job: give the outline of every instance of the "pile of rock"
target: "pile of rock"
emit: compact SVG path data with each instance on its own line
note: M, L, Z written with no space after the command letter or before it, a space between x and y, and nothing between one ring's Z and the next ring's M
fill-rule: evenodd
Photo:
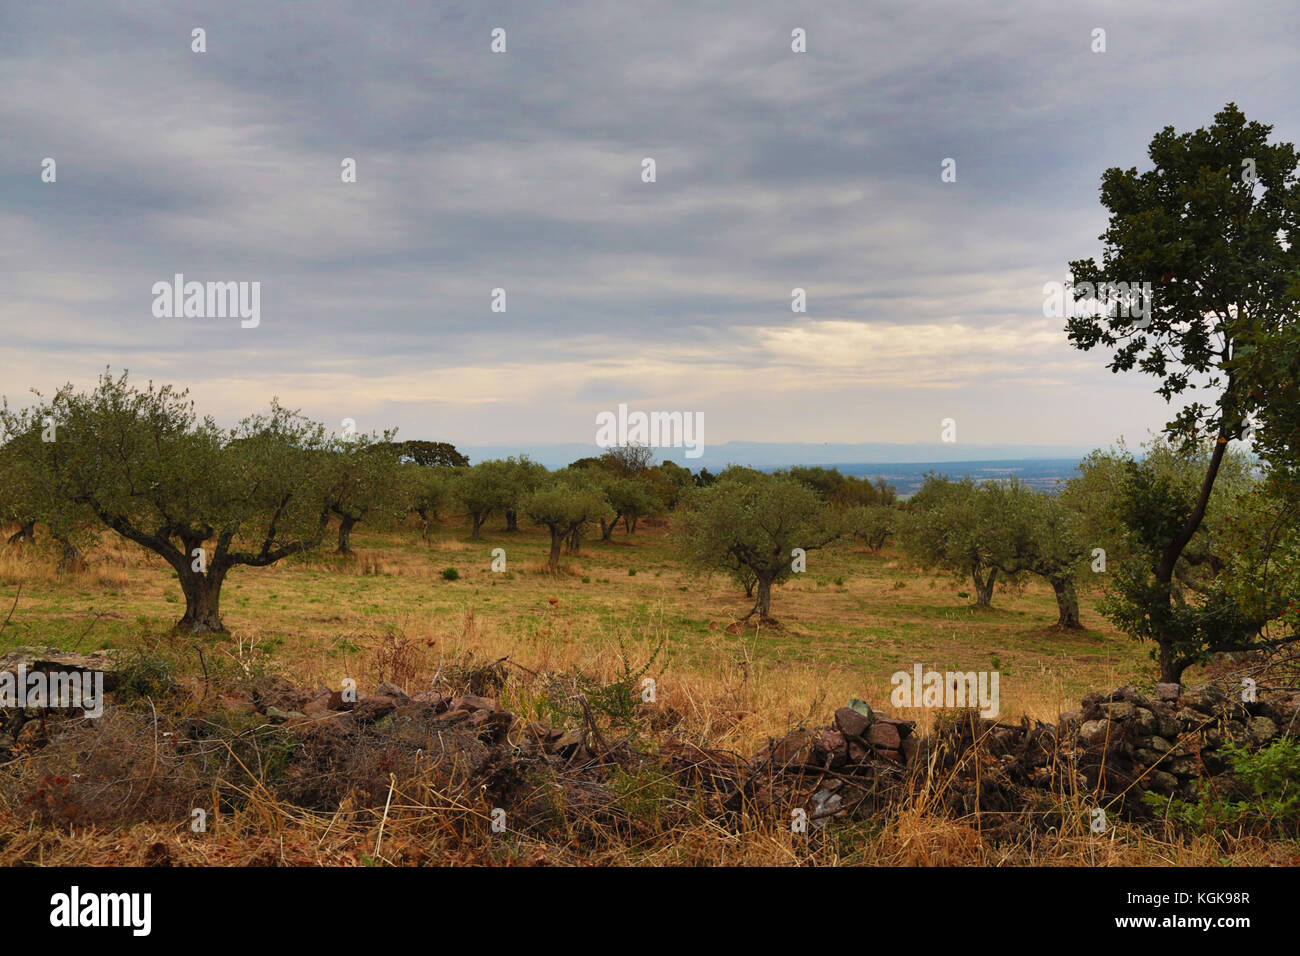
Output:
M1300 728L1300 698L1292 694L1247 702L1212 684L1185 693L1178 684L1158 684L1150 698L1128 685L1106 695L1092 694L1083 699L1081 709L1060 715L1060 737L1070 743L1089 786L1095 789L1138 788L1166 795L1193 796L1196 778L1223 774L1229 764L1220 751L1229 743L1255 752L1282 735L1295 735Z
M1140 819L1153 812L1140 801L1145 792L1191 799L1197 792L1197 780L1215 776L1218 792L1246 796L1238 782L1225 775L1230 767L1222 749L1230 743L1254 753L1279 737L1300 735L1300 695L1276 695L1246 703L1215 684L1186 692L1178 685L1160 684L1150 697L1129 686L1084 697L1081 709L1061 714L1057 725L1023 719L1019 724L999 724L968 710L945 714L931 735L917 735L912 722L880 716L859 700L836 712L833 726L798 730L770 742L749 762L749 780L736 778L737 798L764 808L774 804L803 807L810 818L841 814L870 798L875 806L899 800L919 787L929 787L952 812L1014 815L1054 805L1042 796L1088 796L1125 815Z
M422 733L468 731L486 743L504 742L517 723L515 715L503 709L495 698L470 694L452 695L429 690L411 696L391 682L381 682L373 693L350 700L340 691L322 687L313 692L305 691L280 678L271 678L255 688L244 702L225 700L226 706L263 713L271 722L283 724L290 732L303 733L312 728L327 728L337 736L368 730L378 732L392 731L409 740L412 731ZM537 721L521 725L523 733L544 752L570 761L593 757L588 745L588 736L583 730L562 730Z

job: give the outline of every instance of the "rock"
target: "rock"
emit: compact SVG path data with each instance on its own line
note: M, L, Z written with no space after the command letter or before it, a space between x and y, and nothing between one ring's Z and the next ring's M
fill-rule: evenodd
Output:
M873 746L892 750L897 750L900 746L902 738L897 727L893 724L882 720L870 726L866 740Z
M495 710L499 707L497 701L491 698L472 695L465 695L451 699L450 705L452 709L463 708L470 710Z
M1135 717L1137 713L1137 708L1132 702L1124 700L1101 704L1100 709L1107 718L1113 720L1123 720Z
M1176 683L1157 683L1154 689L1157 700L1164 702L1173 702L1178 700L1182 689L1180 684Z
M1159 727L1159 720L1156 714L1147 708L1137 708L1133 719L1138 726L1145 732L1149 734L1156 733Z
M544 744L551 739L552 727L542 722L535 721L527 723L524 729L527 734L540 744Z
M847 743L843 733L835 730L825 730L818 737L815 743L815 748L823 765L833 768L843 765L847 759Z
M310 717L321 717L335 712L329 707L331 694L327 691L325 694L309 702L304 708L304 714Z
M1193 776L1199 773L1199 762L1196 757L1186 756L1166 760L1162 765L1168 772L1178 776Z
M808 810L809 817L813 819L835 815L842 807L843 799L839 794L827 789L816 791L810 798Z
M376 689L375 695L391 697L400 704L406 704L410 699L403 689L390 682L382 681Z
M306 715L300 712L294 711L286 711L274 706L268 706L264 712L266 717L271 720L277 722L283 722L295 718L304 718Z
M252 691L252 698L258 709L265 713L272 707L282 711L294 711L301 712L312 698L309 692L296 686L280 676L270 676L259 681Z
M412 703L432 706L435 713L440 713L450 708L450 699L435 691L427 690L416 695L411 699Z
M394 698L384 695L371 695L360 699L351 713L359 723L374 723L391 714L396 708L398 703Z
M1085 722L1080 728L1079 733L1080 741L1086 746L1096 746L1105 742L1110 734L1110 723L1106 720L1093 720Z
M1173 794L1178 786L1178 779L1172 774L1159 769L1148 771L1142 778L1141 783L1149 790L1168 795Z
M1278 736L1278 728L1275 722L1266 716L1257 716L1249 719L1246 726L1251 743L1256 747L1263 747Z
M1184 693L1179 700L1181 708L1189 708L1207 715L1213 715L1224 709L1229 702L1225 691L1215 685L1205 685L1194 690Z
M581 730L570 730L561 735L554 743L553 748L555 752L565 756L572 754L585 745L585 736Z
M331 691L327 705L328 709L337 711L344 710L350 711L356 707L356 699L346 700L342 691Z
M0 655L0 671L16 673L21 666L26 673L39 672L49 673L54 671L99 672L103 674L103 686L105 691L113 691L118 683L117 663L114 656L115 652L102 652L81 654L45 647L22 646Z
M893 726L899 735L900 739L905 738L911 735L916 725L915 721L905 720L899 718L885 717L878 716L875 720L875 723L886 724Z
M870 725L871 718L850 707L841 707L835 713L834 722L837 729L846 736L862 736Z
M775 742L770 751L770 759L779 766L785 767L802 765L810 762L813 753L814 743L812 735L806 730L800 729L789 734Z
M1057 732L1060 739L1065 740L1071 739L1083 724L1083 712L1079 709L1060 713L1058 719Z

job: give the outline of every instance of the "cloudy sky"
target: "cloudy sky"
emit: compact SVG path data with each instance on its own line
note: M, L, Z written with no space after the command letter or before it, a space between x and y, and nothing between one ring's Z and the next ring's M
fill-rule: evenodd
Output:
M67 382L89 385L104 366L190 386L202 409L230 422L277 397L317 418L473 446L593 441L596 413L618 407L704 412L707 441L933 442L950 416L962 442L1088 446L1142 438L1169 416L1148 378L1106 372L1102 354L1072 351L1057 319L1043 318L1043 283L1064 279L1069 259L1099 254L1099 178L1107 166L1145 166L1145 146L1160 127L1204 127L1228 100L1290 142L1300 141L1300 4L1279 2L887 2L747 3L95 2L46 1L0 8L0 392L14 399ZM236 319L154 317L152 285L180 273L188 280L261 282L261 325L245 330ZM806 289L807 314L791 312L792 288ZM490 51L493 28L506 30L506 53ZM793 29L806 30L807 53L791 52ZM956 159L957 182L941 182L943 159ZM206 53L191 51L193 28L206 30ZM506 289L506 313L489 309L496 287ZM346 157L357 161L357 182L341 182ZM643 158L656 160L656 182L642 182ZM56 160L56 182L41 181L44 158ZM1092 52L1094 28L1106 30L1106 52Z

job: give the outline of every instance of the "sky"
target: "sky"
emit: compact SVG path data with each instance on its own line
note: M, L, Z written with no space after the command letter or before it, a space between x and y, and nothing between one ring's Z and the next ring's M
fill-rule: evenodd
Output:
M1285 141L1300 142L1300 3L1280 2L822 2L500 3L66 2L0 5L0 393L21 405L28 390L91 385L105 367L189 387L201 410L229 424L276 398L318 420L472 447L594 442L598 413L628 408L702 414L707 442L937 442L948 418L960 443L1085 447L1142 441L1172 416L1146 376L1110 373L1104 353L1073 350L1058 319L1043 316L1044 283L1066 280L1069 260L1101 255L1100 175L1110 166L1147 168L1146 145L1162 127L1201 128L1230 100ZM261 283L257 327L230 318L156 315L154 284L185 280ZM792 289L805 289L807 312L792 312ZM805 31L806 53L792 51L793 30ZM492 311L493 289L505 289L505 311ZM956 181L942 181L944 159L955 160ZM505 30L505 53L491 50L495 29ZM356 182L344 182L343 160L355 160ZM654 159L655 181L643 182L644 159Z

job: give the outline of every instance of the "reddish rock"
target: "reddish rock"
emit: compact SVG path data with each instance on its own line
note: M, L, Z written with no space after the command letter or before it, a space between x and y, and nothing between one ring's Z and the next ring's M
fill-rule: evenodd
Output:
M843 707L836 710L834 719L836 728L846 736L863 736L871 722L871 718L849 707Z
M814 738L809 731L801 729L788 734L777 741L769 748L765 748L765 753L777 766L786 767L802 765L811 762L814 749Z
M895 750L899 748L902 739L898 728L892 723L882 720L870 726L866 740L875 747Z
M373 723L392 713L396 708L398 703L394 698L383 695L374 695L360 698L352 713L356 720L361 723Z
M843 733L833 730L824 730L818 737L815 743L815 747L822 765L834 768L839 766L846 762L848 755L848 747Z
M452 699L450 705L452 709L462 708L470 710L495 710L499 707L496 699L471 695L464 695Z
M894 727L900 739L906 738L912 734L916 725L915 721L889 717L881 717L877 716L873 724L886 724Z

